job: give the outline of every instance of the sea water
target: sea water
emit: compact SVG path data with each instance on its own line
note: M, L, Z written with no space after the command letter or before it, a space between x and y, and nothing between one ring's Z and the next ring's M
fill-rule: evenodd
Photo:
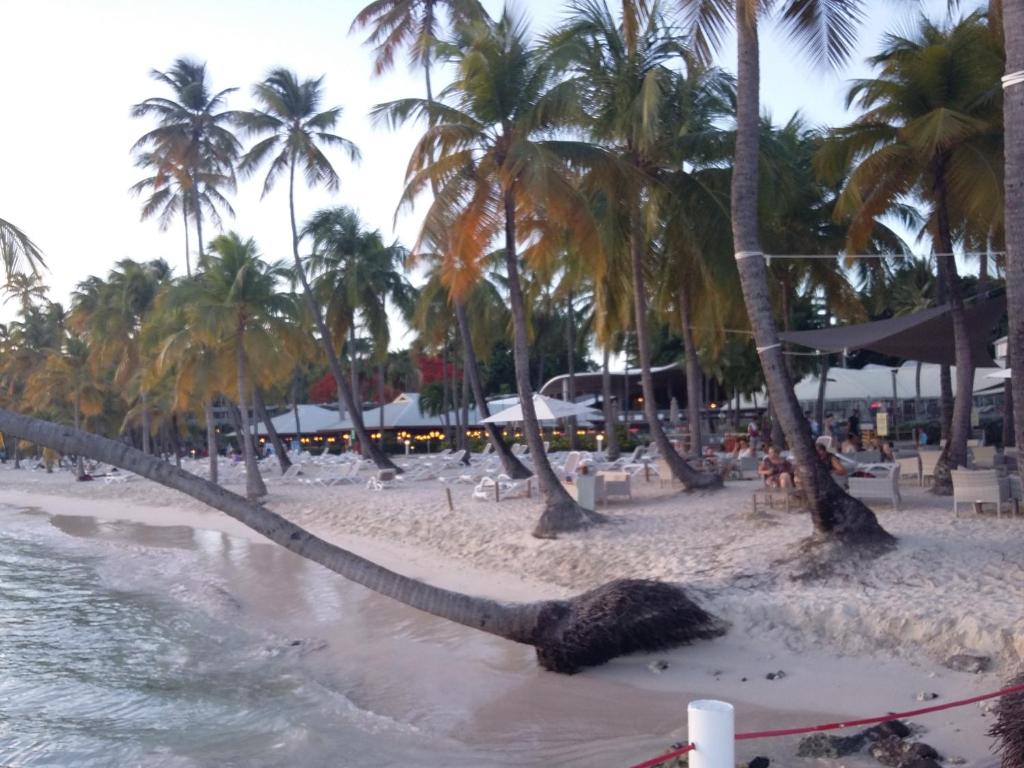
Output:
M185 527L158 527L0 506L0 767L42 766L145 766L149 768L207 766L400 766L599 765L614 751L636 754L634 739L608 738L602 725L582 716L574 723L569 679L536 670L530 650L423 615L374 594L275 546Z

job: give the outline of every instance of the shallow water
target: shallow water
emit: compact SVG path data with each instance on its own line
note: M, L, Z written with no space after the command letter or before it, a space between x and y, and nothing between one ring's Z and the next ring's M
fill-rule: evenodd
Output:
M279 548L208 531L46 514L0 507L0 766L365 766L616 765L663 747L666 740L646 734L666 732L676 715L625 714L605 684L583 676L564 678L537 671L530 650L426 616L373 594Z

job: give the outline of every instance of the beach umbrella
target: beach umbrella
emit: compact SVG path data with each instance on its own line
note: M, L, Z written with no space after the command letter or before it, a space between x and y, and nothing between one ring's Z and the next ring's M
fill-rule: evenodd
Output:
M592 420L601 418L602 414L598 411L587 406L541 395L533 394L533 402L538 420L543 421L551 421L563 418L575 417ZM486 423L515 423L523 421L523 414L521 404L517 403L482 420Z

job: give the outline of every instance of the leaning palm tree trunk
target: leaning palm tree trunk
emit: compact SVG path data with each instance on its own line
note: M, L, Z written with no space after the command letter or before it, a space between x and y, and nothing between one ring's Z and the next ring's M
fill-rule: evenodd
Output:
M495 424L482 421L491 416L480 377L479 366L473 346L468 316L463 302L456 300L453 303L463 350L465 371L468 376L480 421L485 428L488 438L501 462L506 474L515 479L525 479L533 473L521 463L512 453L510 448L501 435L499 428Z
M606 456L611 461L617 460L620 455L615 407L612 401L611 380L609 368L610 348L606 345L603 351L602 382L602 391L603 409L605 421L605 430L608 444Z
M1024 361L1024 81L1005 86L1003 103L1005 134L1004 149L1006 272L1009 321L1009 357L1011 361ZM1003 0L1003 23L1007 76L1024 72L1024 0ZM1018 374L1011 378L1015 434L1024 441L1024 377Z
M510 307L513 321L513 353L517 387L523 416L523 428L532 459L534 471L545 499L545 509L533 532L534 537L549 538L556 536L559 532L576 530L604 520L604 516L579 506L562 485L552 467L545 452L532 397L533 393L530 381L527 323L525 305L520 281L515 222L515 204L514 191L510 189L504 192L505 234L505 259L507 272Z
M743 294L770 397L797 461L802 485L807 495L816 534L820 540L876 549L888 547L895 541L879 524L871 510L842 491L832 479L829 471L817 460L808 422L803 416L786 369L772 311L768 288L766 268L760 246L758 230L759 86L759 47L755 3L736 3L738 44L737 92L737 128L732 183L732 217L734 245Z
M247 364L243 342L244 328L239 328L236 340L236 358L239 414L241 423L241 433L239 437L242 444L246 471L246 492L249 499L263 498L268 493L259 471L251 434L249 409L246 400L246 393L248 385Z
M292 466L286 449L270 417L260 388L258 386L253 389L254 408L259 419L266 427L268 435L275 452L282 474L286 472Z
M687 409L690 437L690 453L700 456L702 443L702 432L701 415L702 397L700 385L701 371L691 323L690 298L685 285L681 285L678 292L682 340L684 349L687 395Z
M183 493L225 513L275 543L372 590L424 612L516 642L534 645L541 667L569 674L626 653L657 650L719 635L725 631L722 623L690 600L681 588L660 582L633 580L614 581L568 600L553 600L522 604L505 603L446 590L398 574L322 540L271 511L203 479L144 454L122 443L0 409L0 431L16 431L37 443L65 453L76 453L125 469Z
M634 201L630 215L630 243L637 345L644 402L644 411L653 440L663 458L668 464L674 476L688 489L722 487L722 481L719 476L694 470L675 450L661 426L658 418L651 364L650 340L646 309L648 305L645 288L644 271L644 247L639 201Z
M212 483L218 484L218 469L219 455L216 434L216 427L214 417L212 401L208 401L204 407L204 412L206 424L207 438L207 447L209 467L209 478Z
M299 255L299 237L296 223L294 199L294 184L295 162L293 158L290 171L289 199L292 234L293 256L296 272L300 280L307 304L313 316L319 336L319 342L326 353L330 369L336 381L339 402L348 410L357 439L363 448L364 454L373 460L378 468L387 468L398 472L402 472L371 439L363 421L361 409L356 407L353 391L350 389L333 342L332 336L324 320L322 309L314 296Z

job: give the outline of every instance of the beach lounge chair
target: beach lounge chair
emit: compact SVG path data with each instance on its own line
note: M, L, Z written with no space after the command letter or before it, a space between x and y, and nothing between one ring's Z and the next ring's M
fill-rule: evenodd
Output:
M458 450L451 452L441 460L440 469L448 469L457 467L461 465L465 465L466 460L468 456L468 451L464 450Z
M1011 494L1009 478L1000 475L996 469L989 470L952 470L952 475L954 494L954 515L959 518L959 504L964 503L973 504L978 512L983 504L995 504L997 515L1000 518L1003 504L1013 504L1014 516L1019 512L1019 501Z
M564 464L557 470L559 477L562 481L567 481L571 482L575 479L577 468L583 455L578 451L570 451L566 456Z
M935 450L924 450L919 453L921 476L921 483L924 484L924 479L928 477L934 478L937 464L941 455L941 451Z
M850 495L861 500L870 499L887 499L892 503L894 511L898 510L902 500L899 489L900 464L878 464L870 465L870 471L876 477L849 477L848 491Z
M920 486L924 485L921 467L921 461L919 455L911 455L897 458L897 463L900 467L900 475L901 479L915 478Z
M474 498L480 500L490 500L499 501L503 498L522 495L532 496L532 477L524 480L514 480L506 474L500 474L495 477L487 476L482 478L474 488L473 493Z

